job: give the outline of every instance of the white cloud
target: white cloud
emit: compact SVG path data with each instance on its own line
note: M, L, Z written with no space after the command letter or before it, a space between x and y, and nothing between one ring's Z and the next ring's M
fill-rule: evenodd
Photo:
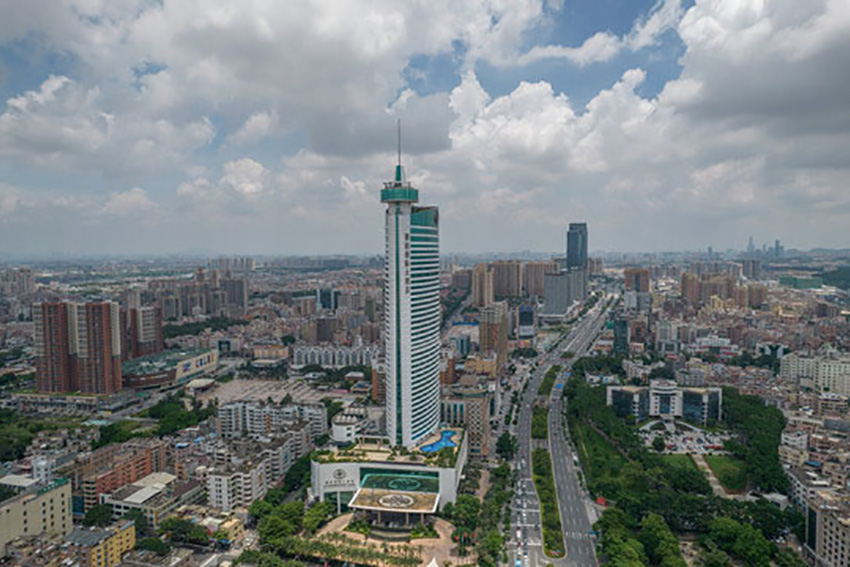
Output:
M269 112L258 112L251 115L245 122L240 129L235 132L228 137L228 141L235 145L253 144L262 140L267 137L276 133L280 127L280 122L279 117L276 111Z
M656 44L660 36L677 25L682 16L681 0L660 0L650 11L648 17L637 19L630 32L621 38L608 31L600 31L586 39L581 46L575 47L556 45L536 46L509 62L515 64L524 65L537 61L548 59L565 59L580 66L609 61L625 49L636 51Z
M226 163L224 166L225 175L221 178L221 183L231 188L240 194L246 197L255 197L267 190L270 177L268 170L261 164L249 158L243 158L238 160Z
M841 240L850 209L846 181L850 160L850 75L850 9L846 2L825 0L761 2L698 0L683 14L679 0L660 2L621 37L601 30L578 46L538 46L520 54L552 11L552 3L491 0L370 3L368 11L355 2L282 4L266 0L253 0L238 5L222 0L131 4L68 0L41 20L30 15L23 0L11 0L9 18L0 23L0 41L33 37L41 49L72 54L81 70L77 77L50 76L37 88L10 98L0 118L0 166L23 173L56 169L90 172L95 184L114 187L118 175L123 187L146 187L112 194L53 189L40 194L0 185L0 240L4 224L71 208L122 211L127 226L145 201L161 203L147 212L165 219L158 234L229 244L235 238L247 250L270 242L343 251L379 250L381 214L377 192L394 165L394 117L401 116L406 134L404 162L424 201L442 206L445 249L561 249L563 223L584 218L592 225L592 246L642 248L701 246L716 238L746 241L743 232L781 232L805 245ZM640 95L655 85L644 69L623 69L620 78L580 107L545 80L518 81L508 92L490 95L478 79L476 62L514 66L558 57L585 66L653 45L674 30L683 39L682 72L655 96ZM413 56L453 55L463 59L459 84L449 92L416 93L404 80ZM285 132L306 138L302 147L258 145ZM234 221L240 229L225 240L212 226ZM306 245L300 235L315 234ZM180 215L167 216L172 204Z
M158 207L149 197L146 191L140 187L136 187L123 192L117 192L111 193L101 210L102 214L123 217L134 216L138 218L148 215Z
M188 152L210 143L214 135L214 129L210 121L205 117L179 125L164 119L154 119L131 113L116 114L109 112L103 107L99 87L87 88L67 77L51 75L39 88L8 100L6 111L0 115L0 157L11 157L21 163L65 169L83 168L108 171L159 168L166 164L180 162Z
M609 32L599 32L588 38L580 47L571 47L558 45L536 46L527 53L519 57L517 62L522 65L545 59L565 59L582 66L594 63L607 61L611 59L621 51L623 44L622 40Z

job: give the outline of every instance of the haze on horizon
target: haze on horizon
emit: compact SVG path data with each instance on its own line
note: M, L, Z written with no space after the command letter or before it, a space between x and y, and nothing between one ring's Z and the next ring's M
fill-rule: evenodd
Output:
M423 202L441 206L441 249L460 252L560 250L569 221L588 222L591 249L645 251L743 248L751 234L758 243L780 238L789 248L846 247L850 212L850 73L850 6L832 1L666 0L399 2L165 1L9 0L0 27L0 254L165 254L190 250L283 255L381 253L383 211L377 193L395 166L395 121L404 122L404 165Z

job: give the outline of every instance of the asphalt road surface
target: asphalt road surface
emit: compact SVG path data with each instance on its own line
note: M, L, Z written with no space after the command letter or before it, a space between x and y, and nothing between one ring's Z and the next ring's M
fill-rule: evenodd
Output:
M515 434L518 441L517 467L518 477L512 508L512 532L509 544L509 567L544 567L549 563L562 567L596 567L595 542L590 534L591 526L588 511L590 504L587 495L580 486L577 469L563 422L563 404L559 385L564 383L560 377L550 399L549 426L549 441L566 553L564 558L551 558L544 555L540 522L540 507L531 476L531 422L532 408L545 372L552 364L561 362L560 353L569 350L581 356L590 345L605 321L602 298L572 329L565 342L540 358L537 369L529 379L529 385L521 399L521 405Z

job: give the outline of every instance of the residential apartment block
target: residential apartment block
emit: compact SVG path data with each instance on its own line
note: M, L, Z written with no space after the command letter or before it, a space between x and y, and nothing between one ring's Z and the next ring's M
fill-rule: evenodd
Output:
M20 493L0 503L0 557L6 557L8 543L21 536L33 536L62 537L72 532L71 486L67 479L59 479L47 484L35 482L27 483L17 483L20 487Z

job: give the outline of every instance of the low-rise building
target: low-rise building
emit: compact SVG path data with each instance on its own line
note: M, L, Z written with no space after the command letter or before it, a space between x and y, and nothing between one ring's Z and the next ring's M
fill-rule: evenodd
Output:
M815 471L802 468L792 468L786 470L786 475L789 480L789 488L788 495L791 502L800 509L805 509L808 502L819 492L834 492L829 480L823 477Z
M465 431L460 428L439 430L423 441L416 449L393 449L385 437L363 437L353 446L344 450L321 451L314 454L311 463L311 497L333 503L339 512L351 509L383 514L383 519L396 518L401 522L410 521L420 522L422 515L431 515L451 502L455 502L461 473L467 461L468 449Z
M254 435L266 435L286 429L296 420L304 420L310 423L310 431L313 438L319 437L328 433L327 410L323 404L272 404L250 401L238 401L222 405L218 411L218 422L219 432L222 437L229 439Z
M804 544L804 552L815 565L824 567L843 566L850 564L850 505L844 496L838 495L831 491L814 491L804 506L806 521L806 526Z
M180 505L194 503L202 499L204 494L203 487L196 481L178 481L176 477L168 473L160 472L151 474L135 483L125 486L110 494L102 494L100 498L101 504L107 504L112 507L113 518L117 520L134 510L141 512L147 519L149 524L155 528Z
M123 556L134 548L136 541L135 524L131 521L125 521L115 526L107 529L92 528L76 529L66 537L67 547L67 555L78 567L115 567L120 564Z
M697 423L706 424L710 421L718 421L722 415L722 389L714 387L703 388L681 387L671 380L651 380L649 386L620 386L612 385L607 387L606 400L607 405L612 406L619 417L634 415L638 421L654 417L680 418Z
M261 499L265 494L268 488L265 462L259 460L255 461L248 461L238 465L228 464L207 472L207 489L209 506L229 513L236 508L249 506L254 500Z
M193 550L186 548L176 548L166 555L162 556L150 551L144 550L133 551L125 555L121 564L122 567L195 567L196 563Z
M335 442L341 444L353 444L361 435L376 435L384 430L385 408L373 408L361 406L350 406L335 416L332 420L330 438Z
M218 367L218 349L194 349L192 350L170 350L134 359L123 363L122 368L123 381L124 387L141 389L152 388L163 388L186 383L196 378L210 374Z

